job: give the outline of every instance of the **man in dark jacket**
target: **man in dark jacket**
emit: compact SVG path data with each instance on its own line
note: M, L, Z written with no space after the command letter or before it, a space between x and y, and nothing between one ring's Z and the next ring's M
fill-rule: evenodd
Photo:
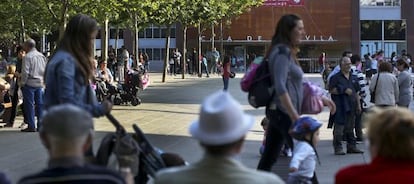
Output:
M357 76L353 75L351 72L351 61L349 57L343 57L341 60L340 67L341 71L330 78L329 87L332 97L337 109L334 119L334 135L333 142L334 150L336 155L344 155L345 153L343 150L341 141L345 130L345 133L347 144L347 153L363 153L362 151L356 148L356 143L354 134L353 130L355 123L355 117L356 113L361 113L360 98L359 93L360 89Z

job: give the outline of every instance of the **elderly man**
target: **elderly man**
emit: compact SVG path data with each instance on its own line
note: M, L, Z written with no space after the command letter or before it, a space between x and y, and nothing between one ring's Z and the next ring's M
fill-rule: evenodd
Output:
M46 57L35 48L36 44L33 39L28 39L24 44L24 49L27 53L23 60L22 66L21 77L19 85L21 88L23 96L23 103L25 120L26 120L29 126L25 129L20 130L23 132L36 132L35 120L34 118L36 114L37 118L37 130L40 126L40 120L42 115L43 107L43 98L44 78L44 74L46 66L47 61ZM36 113L34 112L36 108Z
M93 124L93 119L89 113L73 105L64 104L50 108L43 118L42 121L43 125L40 130L40 137L43 144L46 148L49 154L49 159L48 168L36 174L25 177L19 181L20 184L51 183L94 183L117 184L124 184L125 180L118 174L103 167L93 166L86 163L84 157L84 152L89 149L90 145L92 144Z
M341 59L340 66L340 72L332 76L329 83L329 87L332 97L332 98L335 103L337 110L334 116L334 136L333 141L334 151L335 155L345 155L341 143L344 132L346 137L347 143L347 153L362 153L364 152L356 148L356 143L354 133L353 131L355 123L355 117L356 113L361 113L360 97L359 93L360 89L359 81L356 75L353 75L351 71L351 66L352 64L350 58L345 56Z
M191 165L167 169L160 172L155 179L154 184L190 184L194 183L203 184L213 184L230 183L244 184L279 183L284 183L279 177L274 174L248 169L234 158L241 152L245 136L249 130L254 124L254 118L244 113L239 103L226 92L221 91L212 94L206 98L201 108L199 119L190 125L190 132L195 139L199 140L200 144L206 152L203 159L196 163Z

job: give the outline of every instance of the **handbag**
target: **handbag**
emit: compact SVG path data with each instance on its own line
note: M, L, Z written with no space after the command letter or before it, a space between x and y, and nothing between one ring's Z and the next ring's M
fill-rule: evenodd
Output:
M370 101L371 103L375 103L375 94L377 86L379 79L380 73L378 73L378 76L375 84L374 91L370 93Z
M304 82L303 85L303 94L304 94L301 111L302 114L319 114L323 109L322 94L322 89L318 86L315 85L310 82Z

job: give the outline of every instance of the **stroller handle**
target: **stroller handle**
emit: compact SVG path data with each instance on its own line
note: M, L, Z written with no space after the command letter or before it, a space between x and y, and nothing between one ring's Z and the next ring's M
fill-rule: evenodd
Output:
M125 135L126 133L126 132L125 128L121 125L119 121L114 118L112 114L108 113L107 112L106 116L111 123L115 126L116 130L116 132L120 134L121 135Z

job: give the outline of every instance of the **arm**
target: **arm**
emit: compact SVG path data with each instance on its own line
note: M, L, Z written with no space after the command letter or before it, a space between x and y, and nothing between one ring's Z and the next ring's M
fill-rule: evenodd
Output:
M289 66L293 64L289 59L288 54L291 54L287 51L285 51L281 50L283 51L278 51L278 53L273 54L269 59L269 61L273 61L274 62L269 65L273 68L270 68L270 69L275 90L275 95L280 99L281 103L282 106L286 109L289 116L293 122L299 119L299 115L292 103L290 97L286 88L286 82L287 82Z
M397 103L399 100L399 89L398 80L394 77L396 76L393 76L395 80L394 84L394 88L395 102Z
M306 147L298 145L296 148L297 150L294 151L293 157L290 163L289 167L289 171L291 172L295 172L299 168L300 164L313 150L306 149Z
M56 67L57 72L56 70L57 77L56 75L57 84L61 84L56 87L59 101L59 103L63 104L64 103L68 103L76 105L86 110L91 113L94 117L98 117L103 115L108 111L104 109L104 105L102 104L95 103L93 104L89 104L85 103L81 100L79 100L76 96L74 88L75 84L75 65L73 61L63 61L60 66Z
M22 66L20 82L20 86L23 87L26 83L28 79L28 77L30 70L30 62L28 56L26 55L27 56L23 58L22 62Z
M375 75L375 77L374 75L370 84L369 89L370 93L372 93L374 91L376 83L378 82L376 82L378 79L378 74Z

